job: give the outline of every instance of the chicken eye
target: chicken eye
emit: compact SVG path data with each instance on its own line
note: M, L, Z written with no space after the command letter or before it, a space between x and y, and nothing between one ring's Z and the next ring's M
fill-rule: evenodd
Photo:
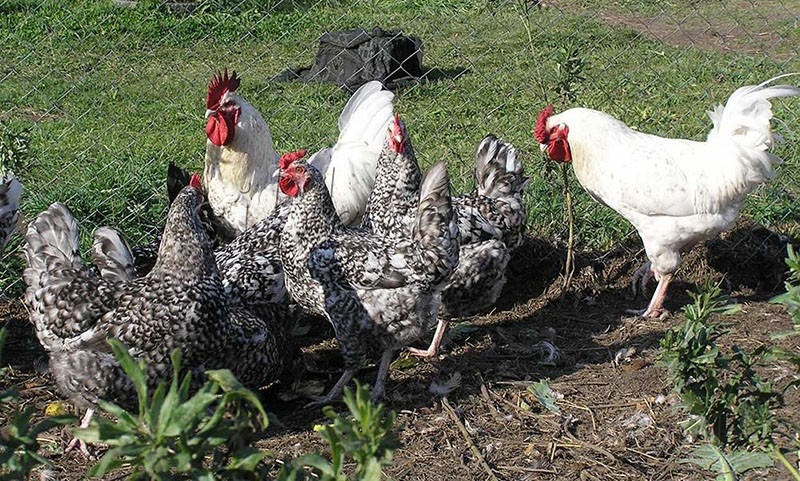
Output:
M305 171L304 167L300 166L296 166L295 168L295 172L298 174L303 174Z

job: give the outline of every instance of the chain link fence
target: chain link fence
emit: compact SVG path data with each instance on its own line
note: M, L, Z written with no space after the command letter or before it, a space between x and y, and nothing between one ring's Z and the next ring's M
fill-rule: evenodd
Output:
M642 131L703 140L711 125L705 113L740 86L757 83L784 72L800 71L800 0L734 1L556 0L552 1L464 0L260 1L212 0L196 2L76 2L66 5L51 1L1 0L0 117L5 141L29 146L3 158L25 185L21 221L0 265L0 289L8 299L21 294L22 244L26 224L55 200L68 204L80 222L85 246L96 226L118 226L133 244L149 241L162 226L166 207L165 174L169 161L201 171L205 144L203 112L207 82L213 72L224 67L237 70L243 79L240 93L265 116L279 152L305 147L312 151L336 142L336 119L350 94L332 84L271 81L281 71L312 64L320 35L329 31L380 26L420 38L426 77L397 88L396 109L406 120L423 168L446 158L456 193L473 188L473 152L484 135L492 131L521 149L532 181L526 197L531 235L562 245L567 238L561 179L557 166L543 160L531 133L538 113L548 102L560 110L579 105L606 111ZM776 130L787 140L776 150L785 160L776 179L747 198L746 215L782 234L800 235L800 126L800 100L776 101ZM578 249L601 251L635 243L635 231L617 215L590 200L573 179Z

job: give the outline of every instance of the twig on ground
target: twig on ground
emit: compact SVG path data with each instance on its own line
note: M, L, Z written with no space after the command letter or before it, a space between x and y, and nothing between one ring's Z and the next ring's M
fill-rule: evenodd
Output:
M489 476L489 479L493 481L498 481L498 480L493 471L484 458L477 447L472 440L466 428L459 418L457 414L445 396L442 400L442 406L451 418L454 421L473 454Z

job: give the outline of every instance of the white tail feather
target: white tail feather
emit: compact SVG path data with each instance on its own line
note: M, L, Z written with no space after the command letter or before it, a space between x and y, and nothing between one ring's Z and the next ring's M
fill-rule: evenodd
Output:
M365 84L355 92L341 113L339 120L340 134L336 143L332 148L323 150L315 154L309 161L322 172L338 213L344 223L349 224L356 222L362 215L374 183L377 160L384 143L388 126L393 114L393 93L387 90L382 90L381 82L373 81Z
M725 142L733 140L740 149L739 157L748 169L747 183L757 184L775 177L774 166L780 163L781 159L767 151L781 138L772 133L770 122L773 116L770 99L800 95L800 88L788 85L767 86L777 79L796 74L785 74L766 81L758 85L745 86L738 89L730 96L724 107L720 105L708 113L714 125L708 135L708 142L712 143L720 141Z

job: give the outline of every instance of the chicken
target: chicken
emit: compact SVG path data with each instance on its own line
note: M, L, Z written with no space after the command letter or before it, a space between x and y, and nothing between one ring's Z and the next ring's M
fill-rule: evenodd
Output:
M633 224L642 239L652 272L659 283L650 302L641 315L655 317L661 316L668 287L681 261L681 256L699 242L717 235L733 226L740 213L745 195L775 176L774 165L782 161L769 151L778 137L771 132L771 98L799 95L800 89L786 85L768 86L780 76L760 84L738 88L725 104L708 113L714 125L704 142L666 138L635 131L620 121L602 112L583 108L574 108L553 116L551 105L540 113L536 124L535 135L543 150L556 162L572 162L576 177L593 199L613 209Z
M428 171L422 183L414 222L409 226L410 234L390 243L366 230L345 227L338 217L321 173L303 159L290 159L282 165L280 187L285 194L293 198L287 222L280 236L280 254L285 269L287 289L294 300L310 313L325 316L333 325L345 362L345 373L321 402L328 402L338 396L343 387L376 351L383 352L372 397L381 398L393 350L407 345L423 335L436 319L441 290L458 262L458 231L451 204L447 171L443 163L437 164Z
M97 230L92 251L95 265L84 265L79 256L78 225L65 205L55 203L28 226L25 253L27 264L22 276L26 284L25 300L38 338L50 357L50 369L61 392L87 413L82 422L86 427L99 399L130 406L137 399L133 387L114 358L106 341L110 337L121 339L135 359L145 361L148 383L153 386L171 376L170 353L176 348L182 349L183 367L199 376L206 369L229 368L253 386L259 386L276 378L286 362L285 338L278 319L269 318L265 311L245 312L229 308L213 254L211 241L198 214L202 197L199 187L199 177L195 176L190 186L183 189L172 204L155 266L146 276L135 279L130 251L119 233L106 227Z
M428 349L409 348L411 353L423 357L432 357L437 353L448 324L448 319L476 314L487 309L496 302L506 281L506 269L511 254L522 242L527 216L521 195L530 180L522 174L522 163L517 159L515 147L490 134L483 139L476 152L476 190L452 199L460 235L459 264L443 291L440 318L434 337ZM407 227L417 206L421 174L406 127L396 115L394 121L390 124L387 142L379 158L374 189L362 225L387 240L409 235Z
M15 228L19 218L19 207L20 199L23 189L22 185L13 175L9 175L0 182L0 255L3 252Z
M240 233L274 211L284 198L280 193L273 175L277 169L278 156L273 145L269 127L257 110L237 93L241 80L234 71L229 77L227 71L214 76L209 85L206 103L206 124L207 143L204 175L211 205L218 216L224 220L235 234ZM339 117L339 137L335 146L319 150L310 160L323 174L337 211L345 224L357 224L360 220L373 185L377 158L383 144L386 127L391 118L393 93L382 89L380 82L374 81L362 86L350 99Z
M426 357L436 356L449 319L465 317L484 312L493 306L499 297L506 282L507 265L514 251L522 244L527 220L527 211L523 201L523 193L529 182L529 178L523 175L522 165L513 146L489 133L477 147L475 172L477 183L475 190L453 198L453 206L457 216L461 242L458 267L443 291L439 325L433 340L428 349L423 351L411 349L412 353Z

